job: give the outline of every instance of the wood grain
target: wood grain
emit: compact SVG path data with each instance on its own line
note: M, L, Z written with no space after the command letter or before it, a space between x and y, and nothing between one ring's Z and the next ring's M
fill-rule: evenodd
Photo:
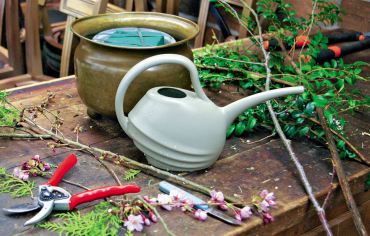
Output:
M39 37L40 37L39 28L40 25L39 20L38 9L38 5L37 1L31 0L27 0L27 6L25 18L26 38L26 60L27 72L34 78L41 77L43 76L41 56L40 42Z

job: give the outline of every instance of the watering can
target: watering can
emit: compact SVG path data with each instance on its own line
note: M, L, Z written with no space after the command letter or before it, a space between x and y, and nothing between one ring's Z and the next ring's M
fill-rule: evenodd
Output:
M205 94L199 82L197 69L191 60L183 56L175 54L161 54L144 59L131 68L120 82L115 99L115 111L119 123L127 135L132 138L135 145L144 153L149 164L162 169L174 171L192 171L204 169L211 166L218 158L224 147L227 129L236 117L247 109L271 99L283 96L302 93L305 89L301 86L276 89L255 94L241 99L223 107L216 106ZM127 90L134 79L141 73L148 69L161 64L178 64L183 66L189 71L194 91L171 87L155 87L147 91L133 109L125 116L123 109L124 98Z

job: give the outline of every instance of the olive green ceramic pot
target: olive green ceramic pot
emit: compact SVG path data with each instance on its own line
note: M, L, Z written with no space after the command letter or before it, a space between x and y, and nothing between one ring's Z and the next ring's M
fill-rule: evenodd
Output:
M80 42L76 49L74 58L78 92L83 102L88 108L88 113L90 116L98 114L115 117L115 108L114 101L116 92L119 84L123 77L129 69L143 59L159 54L169 53L180 54L192 59L192 52L188 44L189 40L193 39L197 34L199 30L198 26L194 23L186 19L176 16L166 14L146 12L127 12L123 13L106 14L82 18L75 21L72 25L72 30L74 34L80 38ZM125 97L124 110L127 114L148 90L154 87L161 86L170 86L191 89L191 84L189 74L185 68L179 65L167 65L155 66L140 74L136 80L130 86ZM92 37L98 33L104 30L122 27L138 27L155 29L169 34L176 39L175 43L155 47L137 48L133 48L118 46L114 46L92 41Z

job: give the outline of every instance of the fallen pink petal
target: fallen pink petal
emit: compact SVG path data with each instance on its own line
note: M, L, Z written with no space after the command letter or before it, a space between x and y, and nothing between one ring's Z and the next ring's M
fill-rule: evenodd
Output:
M143 226L144 222L142 216L140 215L131 215L133 214L129 215L127 219L124 223L124 226L130 231L137 231L139 232L143 230Z

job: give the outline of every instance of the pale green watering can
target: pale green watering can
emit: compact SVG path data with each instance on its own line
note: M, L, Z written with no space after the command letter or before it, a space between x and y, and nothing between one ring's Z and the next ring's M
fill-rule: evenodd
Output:
M252 95L234 102L224 107L218 107L205 95L199 82L197 69L191 60L183 56L175 54L161 54L143 60L130 69L122 80L118 88L115 100L115 109L118 120L122 128L133 140L135 144L145 155L150 164L159 168L174 171L194 171L209 167L217 160L224 147L227 129L236 117L247 109L274 98L305 92L302 86L277 89ZM160 64L180 64L187 68L190 73L192 84L195 92L173 87L156 87L149 90L136 105L127 116L124 115L123 108L124 96L131 82L142 72Z

